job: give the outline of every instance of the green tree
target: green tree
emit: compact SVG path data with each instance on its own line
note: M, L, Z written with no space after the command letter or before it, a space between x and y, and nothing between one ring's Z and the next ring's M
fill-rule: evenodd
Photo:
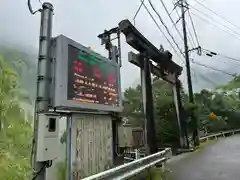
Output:
M139 85L135 88L129 87L131 88L126 89L123 96L124 96L123 102L124 108L122 114L123 118L124 117L133 124L136 125L143 125L143 120L141 102L141 86Z
M194 94L195 104L188 103L188 97L184 90L181 91L181 96L186 115L184 120L188 123L188 131L191 132L193 124L188 117L190 109L194 109L199 121L199 129L206 131L209 133L213 132L217 132L230 129L240 128L240 110L239 112L240 104L239 102L240 98L239 88L240 82L240 77L236 75L233 79L224 85L222 85L213 90L208 90L204 89L199 92ZM176 117L175 108L173 103L172 90L171 85L162 80L155 78L153 78L153 90L154 110L156 127L158 144L160 146L164 146L170 144L174 146L178 144L179 140L179 136ZM129 88L125 90L124 95L125 99L124 104L124 111L122 115L129 120L132 124L137 125L143 125L143 116L141 106L141 86L137 86L136 88ZM213 111L217 116L214 120L210 120L209 115Z
M31 139L32 133L32 128L30 123L25 118L25 111L21 108L20 103L20 99L24 96L21 96L21 89L18 83L18 74L11 68L7 62L0 58L0 110L1 108L0 115L1 130L0 135L0 179L5 179L22 180L29 179L30 169L29 156L31 151L30 146Z
M0 110L1 108L0 115L0 130L2 130L7 123L6 116L7 118L7 112L16 110L16 108L18 112L22 110L19 105L19 101L25 101L30 102L28 94L20 88L20 86L18 82L18 75L9 65L9 64L0 57Z
M168 145L169 141L176 143L178 142L178 131L175 110L173 102L172 91L170 84L166 83L166 82L156 78L154 78L153 83L153 89L154 109L154 113L157 133L158 141L159 146ZM124 107L123 116L128 119L131 124L142 126L144 125L143 120L143 116L141 104L141 86L138 85L136 88L129 88L125 90L124 95Z

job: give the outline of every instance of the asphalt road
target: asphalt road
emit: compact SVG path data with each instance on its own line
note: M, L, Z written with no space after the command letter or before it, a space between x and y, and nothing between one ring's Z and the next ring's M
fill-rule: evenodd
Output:
M215 142L211 142L202 149L198 151L188 154L183 154L179 156L173 157L168 164L165 169L169 171L168 176L170 180L240 180L240 135L236 135L234 136L228 137Z

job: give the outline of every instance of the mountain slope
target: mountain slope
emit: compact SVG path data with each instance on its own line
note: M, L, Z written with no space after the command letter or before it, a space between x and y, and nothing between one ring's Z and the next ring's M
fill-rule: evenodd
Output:
M36 92L36 74L37 70L36 66L37 64L36 57L37 57L34 53L30 53L30 52L20 47L11 47L4 45L0 45L0 56L2 56L4 60L8 62L11 66L19 75L20 79L20 83L23 88L23 89L27 90L31 100L33 100L35 96Z

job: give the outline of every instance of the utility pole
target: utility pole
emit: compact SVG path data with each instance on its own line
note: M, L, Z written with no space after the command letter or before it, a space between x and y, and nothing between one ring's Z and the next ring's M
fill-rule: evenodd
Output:
M185 58L186 64L187 78L188 84L189 98L189 102L193 104L194 102L193 89L192 87L191 72L189 58L188 42L187 39L186 23L185 20L185 8L187 8L186 5L187 5L186 0L179 0L181 1L180 3L182 15L182 22L183 32L184 42ZM195 146L199 145L198 132L198 127L197 119L195 115L193 109L191 112L191 120L192 118L194 128L193 129L193 136L194 144Z
M50 70L51 64L50 49L52 33L52 24L53 8L52 4L48 3L43 3L41 11L41 21L40 28L39 47L38 65L37 80L37 95L35 103L34 129L33 150L33 170L34 168L33 175L33 180L46 180L46 168L52 165L49 163L49 161L37 161L37 146L38 136L39 124L41 115L48 113L49 107L50 94L51 78Z

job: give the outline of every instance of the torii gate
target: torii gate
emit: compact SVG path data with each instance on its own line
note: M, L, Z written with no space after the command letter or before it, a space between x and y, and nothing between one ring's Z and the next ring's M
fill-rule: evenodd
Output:
M188 143L186 131L183 130L184 122L182 119L182 107L180 93L180 82L178 78L181 74L183 68L172 61L172 54L168 51L164 51L163 47L159 50L150 42L133 26L129 20L122 20L119 24L120 31L125 35L127 43L133 48L139 52L139 55L132 52L129 52L128 56L129 62L141 68L141 74L142 96L143 107L145 118L145 134L147 143L147 149L150 154L157 152L156 139L156 133L153 114L153 105L151 73L164 80L172 84L173 94L173 98L175 106L178 123L180 140L180 146L183 148L188 147ZM156 64L157 62L157 66L153 65L152 62L153 60Z

